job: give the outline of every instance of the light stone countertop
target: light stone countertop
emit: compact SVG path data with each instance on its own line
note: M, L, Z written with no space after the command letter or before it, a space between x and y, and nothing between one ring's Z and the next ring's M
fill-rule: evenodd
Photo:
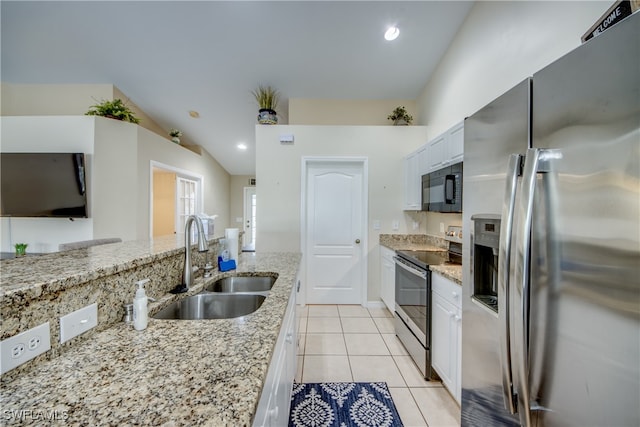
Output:
M148 240L129 241L122 243L109 244L91 247L84 249L52 253L29 257L29 271L28 280L25 280L25 259L17 258L0 261L0 267L2 274L0 282L0 292L3 297L9 296L20 295L28 299L40 297L43 293L53 293L96 278L113 274L142 265L154 262L169 256L184 252L184 235L165 236Z
M42 425L46 417L58 418L47 425L95 425L238 426L251 425L292 288L295 284L301 257L298 253L259 253L240 255L237 272L250 274L275 273L279 275L267 299L257 311L241 318L214 320L158 320L150 318L146 331L136 331L122 322L97 334L74 351L37 366L11 381L2 383L1 396L4 425ZM189 294L199 292L206 282L199 278ZM156 312L167 300L163 299L150 305L150 313ZM146 250L152 258L155 252L147 244ZM21 417L13 417L20 411L28 411ZM215 274L207 283L216 279Z
M413 250L434 251L438 252L447 251L447 249L438 245L438 239L432 236L418 235L381 235L380 244L395 251L400 250ZM442 265L434 265L430 266L430 270L439 274L459 285L462 285L462 266L457 264L444 264Z

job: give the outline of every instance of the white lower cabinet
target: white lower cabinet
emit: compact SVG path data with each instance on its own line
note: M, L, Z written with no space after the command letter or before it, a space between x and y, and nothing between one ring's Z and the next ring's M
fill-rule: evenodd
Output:
M380 246L380 262L381 270L380 275L381 287L380 292L382 300L390 311L393 313L395 312L395 263L393 259L395 253L393 250L383 246Z
M461 389L461 287L450 280L436 273L432 273L432 365L454 398L460 403Z
M288 425L292 389L297 369L297 340L296 291L297 286L295 286L290 297L280 333L278 337L261 396L254 419L253 426L278 427Z

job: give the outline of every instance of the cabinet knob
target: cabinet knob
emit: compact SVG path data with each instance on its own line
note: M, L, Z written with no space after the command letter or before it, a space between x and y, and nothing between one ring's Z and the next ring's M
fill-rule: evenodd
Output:
M356 239L355 242L356 244L360 244L361 240L360 242L360 239Z

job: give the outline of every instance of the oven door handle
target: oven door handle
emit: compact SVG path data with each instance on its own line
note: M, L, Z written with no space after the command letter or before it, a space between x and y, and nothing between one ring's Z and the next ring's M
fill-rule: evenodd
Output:
M401 267L407 271L423 279L426 279L427 275L425 271L422 271L415 268L409 266L400 260L398 257L394 256L393 258L395 262L396 265Z

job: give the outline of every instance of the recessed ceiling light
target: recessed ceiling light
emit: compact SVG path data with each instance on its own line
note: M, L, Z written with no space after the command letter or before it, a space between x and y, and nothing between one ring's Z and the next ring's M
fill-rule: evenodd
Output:
M384 36L386 40L391 41L396 39L399 35L399 30L396 26L392 26L385 32Z
M193 110L191 110L190 112L189 110L189 115L193 118L199 118L200 116L198 112Z
M246 150L248 148L246 144L242 143L239 143L237 146L238 149L241 150Z

